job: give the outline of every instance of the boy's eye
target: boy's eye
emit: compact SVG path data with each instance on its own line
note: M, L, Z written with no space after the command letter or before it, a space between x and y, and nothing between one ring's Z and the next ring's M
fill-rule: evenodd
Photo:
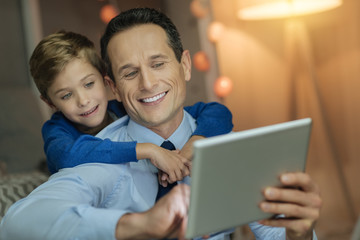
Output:
M63 100L66 100L70 98L72 94L73 93L68 93L64 95L60 98Z
M88 88L93 86L95 82L91 81L93 82L90 82L85 84L85 88Z

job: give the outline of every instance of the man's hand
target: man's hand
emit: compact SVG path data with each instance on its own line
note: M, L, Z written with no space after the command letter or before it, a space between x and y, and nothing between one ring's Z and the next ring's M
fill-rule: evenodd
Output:
M280 175L280 181L284 186L283 188L269 187L264 190L264 194L266 201L260 203L260 208L265 212L284 215L284 218L268 219L260 221L261 224L276 227L286 227L287 240L308 239L312 239L314 225L319 217L322 201L318 187L313 181L308 174L300 172L288 173Z
M184 184L179 184L173 188L170 192L163 197L148 211L140 213L132 213L124 215L118 222L116 230L116 239L154 239L173 238L184 239L187 222L187 214L190 197L190 187Z
M163 238L173 238L184 239L187 223L187 216L190 198L190 187L185 184L179 184L173 188L170 192L160 199L155 205L155 206L148 211L148 222L149 230L151 229L155 235L157 234L156 238L162 239Z

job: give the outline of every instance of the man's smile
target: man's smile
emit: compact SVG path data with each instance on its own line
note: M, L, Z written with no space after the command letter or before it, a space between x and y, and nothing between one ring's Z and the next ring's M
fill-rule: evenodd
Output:
M167 93L168 92L164 92L162 93L161 93L152 97L140 99L139 101L145 103L153 103L158 101L164 97Z

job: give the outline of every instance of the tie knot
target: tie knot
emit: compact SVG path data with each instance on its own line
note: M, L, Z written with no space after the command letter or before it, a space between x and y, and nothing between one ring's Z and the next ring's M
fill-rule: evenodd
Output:
M174 145L173 146L173 142L172 144L171 142L167 140L168 141L164 141L161 145L161 147L169 150L175 150L176 149Z

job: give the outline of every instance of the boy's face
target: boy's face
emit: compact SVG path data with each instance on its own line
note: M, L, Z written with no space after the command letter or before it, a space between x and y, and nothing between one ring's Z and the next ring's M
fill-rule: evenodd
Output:
M108 101L103 76L89 63L82 59L75 58L69 62L61 72L57 76L47 93L51 101L50 106L61 112L81 130L88 130L88 128L96 128L103 122L107 109L107 105Z
M182 109L186 95L186 81L190 81L191 59L188 51L184 51L181 63L177 61L174 53L167 43L167 37L165 31L159 26L152 24L143 24L129 29L114 36L110 41L108 47L108 51L116 84L115 93L117 99L122 101L127 112L132 119L140 124L156 131L158 127L170 124L177 125L182 121Z

